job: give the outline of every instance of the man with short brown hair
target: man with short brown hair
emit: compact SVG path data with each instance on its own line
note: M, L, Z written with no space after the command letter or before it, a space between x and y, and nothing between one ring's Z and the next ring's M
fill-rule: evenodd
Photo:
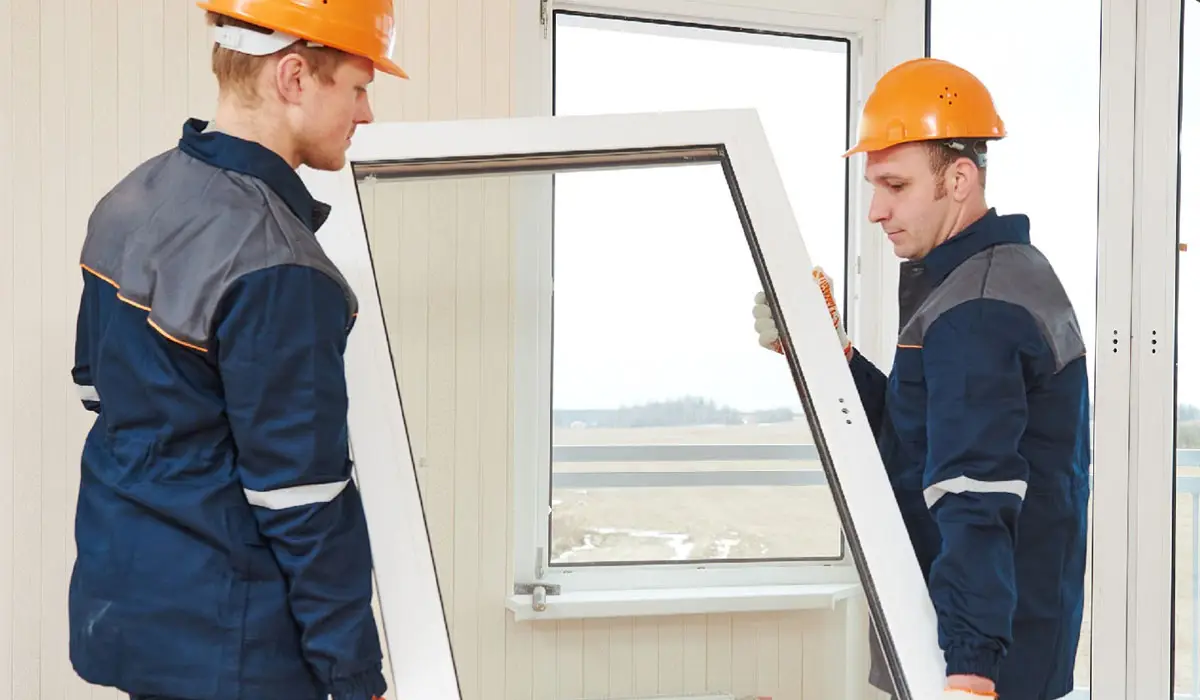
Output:
M841 325L829 283L818 267L814 274L822 288L937 613L939 641L946 661L947 699L998 695L1004 700L1055 700L1070 694L1083 609L1090 465L1089 388L1084 342L1072 305L1051 264L1030 242L1030 221L1025 215L1000 215L984 201L986 143L1006 136L989 92L974 75L948 62L926 58L902 63L882 77L865 105L858 144L846 154L867 153L866 177L874 189L868 217L882 228L902 262L899 287L900 330L893 366L887 377L852 346ZM777 330L763 295L754 310L761 344L780 352ZM890 693L892 679L873 635L871 683Z
M355 126L373 121L366 90L377 70L406 78L389 56L394 34L392 0L346 0L321 4L301 0L208 0L198 4L208 12L215 39L212 61L220 90L213 122L188 119L177 146L140 165L97 203L80 257L84 280L72 374L85 407L97 414L83 449L76 531L77 557L70 584L70 656L77 673L92 684L119 688L137 700L368 700L383 696L382 652L372 608L372 560L363 507L351 473L343 352L357 312L356 296L315 238L330 209L311 197L295 169L340 170Z

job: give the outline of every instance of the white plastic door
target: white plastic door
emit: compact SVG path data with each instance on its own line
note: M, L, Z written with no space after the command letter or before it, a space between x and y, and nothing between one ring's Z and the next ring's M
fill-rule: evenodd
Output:
M778 320L797 394L807 419L901 699L939 698L944 680L944 663L937 643L934 611L851 376L820 293L809 275L812 265L758 117L754 111L709 111L703 112L588 116L370 125L359 129L345 169L334 173L301 171L315 198L331 204L333 212L317 238L359 295L360 312L346 352L352 446L371 535L388 652L393 671L390 693L401 698L460 698L459 690L414 463L360 200L360 183L366 180L434 180L450 177L620 169L713 167L723 174L739 225L730 234L745 245Z

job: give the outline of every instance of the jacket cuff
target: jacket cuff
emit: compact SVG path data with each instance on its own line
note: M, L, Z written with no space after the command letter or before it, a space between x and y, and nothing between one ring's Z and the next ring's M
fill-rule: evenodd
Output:
M972 675L984 677L994 682L998 678L1001 655L997 650L966 647L957 647L949 649L946 653L946 675Z
M381 666L349 677L334 680L329 689L332 700L374 700L378 698L383 698L387 689L387 685L382 674Z

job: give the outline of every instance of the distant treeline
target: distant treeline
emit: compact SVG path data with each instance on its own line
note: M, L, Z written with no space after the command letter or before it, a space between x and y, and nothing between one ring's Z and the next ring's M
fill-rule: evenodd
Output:
M710 399L697 397L685 397L680 399L652 402L613 409L576 409L554 410L553 417L555 427L566 428L578 425L597 428L677 427L682 426L759 424L785 422L802 417L790 408L779 408L756 411L741 411L726 405L721 405ZM1179 407L1177 444L1179 449L1200 449L1200 406L1185 404Z
M555 426L563 429L580 424L587 427L610 428L672 427L702 425L737 425L749 423L773 423L793 420L798 415L790 408L780 408L746 412L724 405L720 405L710 399L695 397L684 397L674 400L653 402L613 409L578 409L554 410L553 416Z

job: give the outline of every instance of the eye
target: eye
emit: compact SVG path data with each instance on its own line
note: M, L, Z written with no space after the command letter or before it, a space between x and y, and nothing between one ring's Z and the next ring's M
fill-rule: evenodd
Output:
M904 183L892 182L894 183L888 183L888 189L894 192L899 192L904 189L905 185Z

